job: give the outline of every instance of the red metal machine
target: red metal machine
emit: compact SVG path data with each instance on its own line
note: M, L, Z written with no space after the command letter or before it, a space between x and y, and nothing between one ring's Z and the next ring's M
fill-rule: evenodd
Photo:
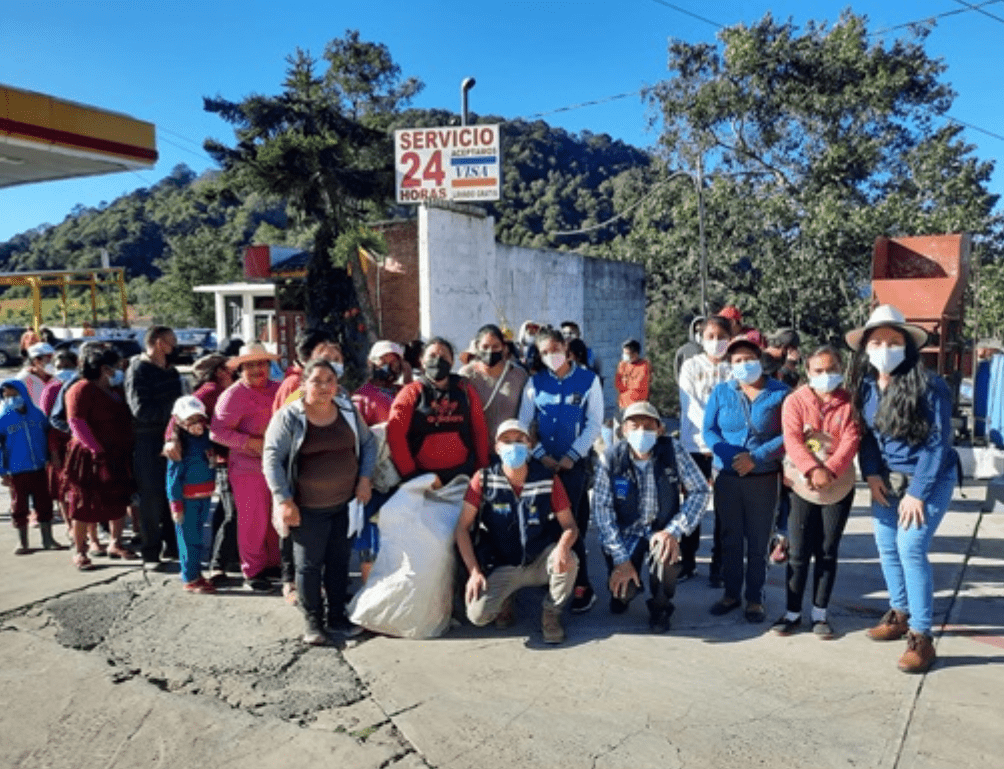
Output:
M879 237L875 243L872 268L873 303L878 304L891 304L903 312L907 320L926 329L930 335L929 343L922 351L923 362L928 369L936 372L946 380L957 400L959 384L963 375L964 337L964 295L970 273L971 238L967 233L895 238Z

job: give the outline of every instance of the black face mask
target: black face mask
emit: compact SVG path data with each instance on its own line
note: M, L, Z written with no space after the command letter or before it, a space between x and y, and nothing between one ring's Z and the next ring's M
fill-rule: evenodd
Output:
M399 373L395 371L388 365L384 365L373 369L373 379L377 381L388 382L394 382L398 378Z
M180 362L181 355L177 347L174 347L165 357L166 363L169 365L175 365Z
M493 367L502 361L503 357L503 351L497 351L481 350L478 354L479 360L488 367Z
M450 361L437 356L431 356L424 361L424 370L427 377L434 381L440 381L444 379L449 375L452 365Z

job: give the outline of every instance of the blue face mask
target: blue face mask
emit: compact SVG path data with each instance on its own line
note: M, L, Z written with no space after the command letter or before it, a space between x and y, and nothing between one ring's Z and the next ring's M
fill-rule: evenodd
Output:
M649 453L655 445L658 436L655 431L647 430L632 430L627 433L626 437L629 444L639 455L644 455Z
M812 389L820 393L826 394L831 392L842 384L844 378L842 374L829 372L814 376L809 378L809 384Z
M55 376L56 378L64 383L71 381L77 374L77 371L74 369L61 369L56 371Z
M732 378L743 384L751 384L759 379L762 374L762 367L759 360L754 360L750 361L743 361L732 364Z
M613 428L604 425L601 428L601 433L604 444L609 447L613 445L614 441L614 433Z
M528 461L529 449L524 443L517 442L513 443L501 444L497 447L499 456L505 466L514 469L521 467Z
M8 401L10 407L16 410L23 410L25 407L25 402L22 396L18 395L9 398Z
M124 381L124 373L121 369L117 369L112 376L109 381L110 386L114 387L121 386Z

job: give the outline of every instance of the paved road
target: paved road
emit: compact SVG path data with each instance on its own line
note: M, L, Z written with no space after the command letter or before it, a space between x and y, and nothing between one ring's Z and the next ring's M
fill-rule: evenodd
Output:
M822 643L809 633L779 639L735 616L712 618L706 609L718 596L703 578L681 584L673 630L665 636L649 636L640 601L623 617L610 616L602 599L589 615L567 618L569 641L555 649L539 641L539 594L523 593L518 604L521 620L510 630L458 628L442 639L414 642L373 636L342 649L306 649L297 642L301 618L277 596L251 596L236 589L214 597L183 595L176 578L110 562L90 574L73 571L66 553L39 552L15 559L10 524L0 519L0 767L271 767L323 762L346 767L568 767L895 767L899 769L998 766L1004 749L1004 515L979 512L984 486L975 483L958 492L934 543L938 664L927 676L906 676L895 668L902 644L873 644L862 632L884 612L885 598L861 488L845 538L831 615L841 637ZM769 574L768 619L783 610L783 569L774 567ZM603 573L594 541L594 574Z

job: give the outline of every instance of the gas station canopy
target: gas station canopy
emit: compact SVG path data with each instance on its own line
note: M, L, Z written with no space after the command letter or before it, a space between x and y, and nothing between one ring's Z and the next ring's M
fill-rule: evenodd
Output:
M120 114L0 84L0 188L35 182L152 168L157 160L154 125Z

